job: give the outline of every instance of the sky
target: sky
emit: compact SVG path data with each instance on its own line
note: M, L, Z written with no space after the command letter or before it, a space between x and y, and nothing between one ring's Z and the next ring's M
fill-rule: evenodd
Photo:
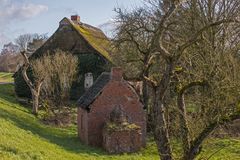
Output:
M100 27L112 20L116 14L113 10L115 6L116 7L122 7L130 9L137 6L141 5L142 1L140 0L0 0L0 50L2 49L3 45L9 42L14 42L14 39L21 34L29 33L48 34L50 37L58 27L59 21L65 17L69 17L74 14L78 14L82 22L98 27Z

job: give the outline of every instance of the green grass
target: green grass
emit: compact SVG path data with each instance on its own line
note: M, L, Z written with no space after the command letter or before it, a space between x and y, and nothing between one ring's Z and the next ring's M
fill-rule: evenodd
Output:
M14 97L13 85L9 84L10 85L0 85L0 160L72 160L136 160L155 160L159 159L155 143L151 140L149 140L147 147L139 152L131 154L115 155L109 155L101 149L93 148L82 144L77 137L77 130L75 125L67 128L60 128L52 127L42 124L39 119L30 114L30 110L18 104ZM206 144L203 153L199 158L203 157L206 158L215 152L218 151L211 159L218 160L224 159L235 160L239 159L240 151L240 140L230 139L210 139Z
M153 142L148 144L147 149L143 149L141 152L132 154L116 155L109 155L101 149L93 148L82 144L79 140L77 136L77 131L76 126L72 126L67 128L58 128L47 126L43 124L36 118L30 114L30 110L25 108L17 103L14 97L12 85L0 85L0 160L16 159L23 160L30 160L34 159L39 160L63 160L67 159L74 160L87 160L104 159L137 160L141 160L158 159L157 151L155 146Z
M199 159L203 159L218 160L240 160L240 139L228 138L221 139L219 138L217 139L210 139L205 142L205 146L204 146L202 154L199 157Z
M10 73L0 72L0 82L5 82L3 83L8 82L13 82L13 80L12 75L14 74Z

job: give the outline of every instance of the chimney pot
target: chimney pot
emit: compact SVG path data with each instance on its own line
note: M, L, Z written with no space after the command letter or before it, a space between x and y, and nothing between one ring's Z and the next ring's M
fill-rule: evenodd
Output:
M71 19L74 23L79 24L80 22L80 16L76 15L72 15L71 18Z
M113 67L111 70L111 79L117 81L121 81L123 78L123 72L122 68L118 67Z

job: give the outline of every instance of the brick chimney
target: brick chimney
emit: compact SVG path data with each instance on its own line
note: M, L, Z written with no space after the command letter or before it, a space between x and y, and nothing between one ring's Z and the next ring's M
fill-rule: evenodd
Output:
M111 80L120 81L123 79L123 72L122 68L118 67L113 67L111 70Z
M71 18L71 19L74 23L79 24L80 22L80 16L76 15L72 15Z

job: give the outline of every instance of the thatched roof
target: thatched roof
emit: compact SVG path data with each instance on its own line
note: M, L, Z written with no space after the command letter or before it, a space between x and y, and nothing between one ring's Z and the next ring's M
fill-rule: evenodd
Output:
M76 34L77 33L101 56L105 59L111 63L113 63L111 57L110 58L111 52L111 45L109 40L104 33L100 29L87 24L81 22L78 24L75 23L71 20L65 17L60 21L67 21L68 24L72 26L72 28L76 30ZM47 51L50 50L55 49L51 47L48 46L52 46L48 44L54 43L52 41L52 40L54 36L60 30L57 30L48 40L29 57L29 59L38 57ZM17 71L15 73L19 71L17 69ZM15 75L14 73L13 78Z
M111 48L109 39L106 36L101 30L97 28L87 24L83 23L77 24L73 22L67 18L65 18L62 20L66 19L86 41L98 52L105 58L109 61L111 62L112 60L110 56L110 48Z

